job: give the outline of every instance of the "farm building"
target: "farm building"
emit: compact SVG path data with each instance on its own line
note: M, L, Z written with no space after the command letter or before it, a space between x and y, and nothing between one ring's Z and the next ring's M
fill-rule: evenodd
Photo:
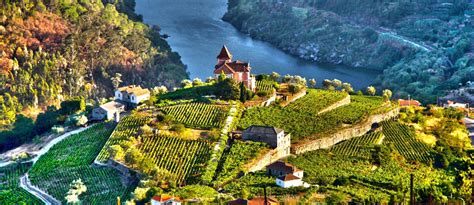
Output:
M266 205L279 205L279 204L278 200L272 197L255 197L251 199L238 199L231 201L226 204L231 205L264 205L266 200Z
M242 139L245 140L268 143L267 144L273 148L278 150L280 157L286 156L290 154L291 140L291 134L285 134L284 130L278 128L267 126L260 126L252 125L243 131L242 135Z
M243 83L249 90L255 91L256 86L256 82L255 77L251 76L250 72L251 68L249 63L237 60L232 62L232 54L228 50L226 46L224 45L221 50L217 57L218 61L214 68L214 72L216 79L222 72L229 78L231 78L240 83Z
M266 167L267 173L269 175L278 177L287 175L288 174L292 174L296 176L296 177L303 178L303 174L304 174L303 170L299 169L293 165L290 164L282 161L278 161L271 164Z
M117 115L118 115L125 110L125 105L119 102L113 101L106 103L98 107L93 109L92 114L93 119L100 120L110 120L114 118L116 114Z
M123 102L129 107L135 107L139 104L149 99L150 99L150 91L147 89L141 88L140 86L130 85L131 86L126 86L118 88L115 92L115 99L119 101Z
M277 185L283 188L295 187L302 186L303 186L303 183L302 178L300 178L292 174L288 174L283 176L277 177L276 182Z
M159 195L161 196L156 196L152 197L151 201L151 205L181 205L181 201L180 198L167 195Z
M272 176L276 176L277 177L276 182L277 185L284 188L299 186L306 186L306 184L302 180L304 173L304 171L290 164L286 163L282 161L278 161L276 162L271 164L267 166L267 174Z

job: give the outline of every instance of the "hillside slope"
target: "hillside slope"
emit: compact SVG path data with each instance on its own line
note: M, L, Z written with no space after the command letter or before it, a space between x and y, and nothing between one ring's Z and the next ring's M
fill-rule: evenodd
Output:
M104 4L100 1L84 1L80 0L66 1L41 1L23 1L15 3L11 1L0 1L0 125L12 123L15 119L15 114L23 109L30 108L34 110L51 104L55 104L71 96L82 96L94 100L111 95L113 88L111 78L117 73L121 73L123 84L137 84L147 87L162 85L173 87L188 75L179 55L171 50L167 42L160 37L158 32L151 29L143 23L130 20L128 15L118 12L114 4Z

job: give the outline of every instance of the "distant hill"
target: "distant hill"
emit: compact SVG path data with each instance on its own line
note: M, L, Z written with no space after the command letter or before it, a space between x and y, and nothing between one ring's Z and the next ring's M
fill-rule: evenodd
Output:
M473 32L472 3L466 0L454 1L447 0L433 1L414 0L410 1L398 1L342 0L326 1L312 0L270 1L230 0L228 10L223 19L231 23L241 31L255 38L269 42L283 50L304 59L327 63L342 64L358 68L367 68L385 71L376 81L380 87L393 89L396 97L407 97L408 93L426 103L436 103L436 96L441 96L450 90L459 88L459 84L464 84L474 78Z

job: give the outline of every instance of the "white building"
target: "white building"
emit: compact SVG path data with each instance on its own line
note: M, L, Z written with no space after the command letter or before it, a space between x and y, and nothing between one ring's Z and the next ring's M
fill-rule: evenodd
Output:
M302 186L303 186L303 183L302 178L296 176L292 174L288 174L284 176L277 177L276 182L277 185L283 188L295 187Z
M310 185L302 181L304 175L304 171L288 163L286 163L282 161L278 161L276 162L271 164L267 166L267 174L271 175L272 176L277 176L276 180L276 184L281 187L286 188L291 187L304 186L306 187Z
M100 120L106 119L104 120L110 120L114 118L115 117L119 117L118 115L125 110L125 105L119 102L113 101L106 103L98 107L93 109L92 113L93 119Z
M452 101L448 101L446 105L445 106L445 107L458 108L464 108L462 109L468 108L468 104L463 103L459 103Z
M181 205L181 200L177 197L175 197L167 195L163 195L159 196L156 196L152 197L151 201L151 205Z
M126 103L131 107L135 107L139 104L149 99L150 99L150 91L147 89L142 88L139 86L130 85L130 86L121 87L116 90L115 93L115 99Z

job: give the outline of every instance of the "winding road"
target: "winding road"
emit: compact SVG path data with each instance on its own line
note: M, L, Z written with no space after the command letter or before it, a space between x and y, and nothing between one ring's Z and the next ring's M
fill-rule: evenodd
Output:
M33 195L37 197L47 205L60 205L61 202L40 189L32 185L28 177L27 173L20 178L20 187L24 189ZM41 156L49 151L51 147L52 147L59 142L72 135L83 131L89 128L95 126L93 125L88 127L76 129L77 130L70 131L50 141L43 147L39 150L30 153L37 155L31 159L26 162L33 162L33 166ZM13 161L8 161L0 163L0 167L7 166L15 162ZM14 150L23 150L18 148Z

